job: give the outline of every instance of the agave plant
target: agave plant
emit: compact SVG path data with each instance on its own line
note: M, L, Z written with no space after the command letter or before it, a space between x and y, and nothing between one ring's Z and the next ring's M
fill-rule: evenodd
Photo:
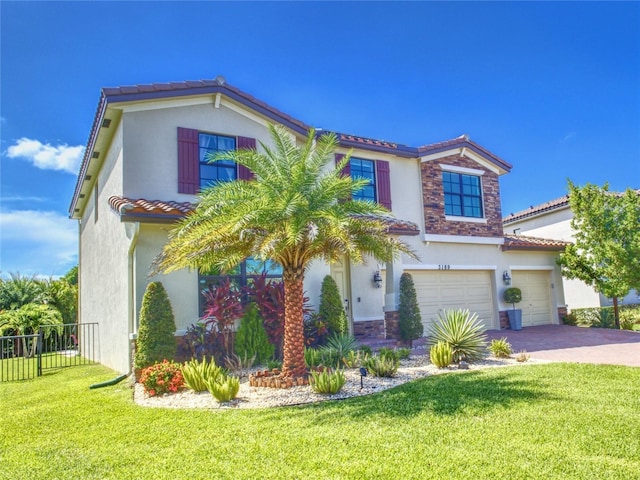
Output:
M457 363L463 360L471 362L480 359L485 356L487 348L487 340L483 332L484 327L475 313L471 314L468 309L459 309L457 310L444 310L432 327L429 336L429 345L435 345L441 341L449 344L452 350L453 358L453 362Z

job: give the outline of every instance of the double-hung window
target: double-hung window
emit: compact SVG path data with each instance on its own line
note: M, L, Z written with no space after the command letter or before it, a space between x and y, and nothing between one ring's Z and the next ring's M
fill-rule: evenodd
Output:
M445 201L445 214L451 216L478 218L483 218L482 195L482 190L480 176L444 171L442 175Z
M358 200L366 200L374 202L377 202L376 192L377 188L376 187L375 162L372 160L368 160L356 158L350 158L350 173L352 178L361 180L363 179L368 181L367 185L359 191L353 194L353 199Z
M236 148L236 139L232 137L203 133L199 133L199 159L200 187L201 189L219 182L223 182L236 180L237 176L237 170L235 162L228 160L220 160L213 163L210 162L211 158L217 154L235 150Z

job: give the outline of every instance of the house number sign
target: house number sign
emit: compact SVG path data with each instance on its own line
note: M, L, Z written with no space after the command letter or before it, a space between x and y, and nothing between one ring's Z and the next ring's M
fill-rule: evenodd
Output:
M451 265L438 265L438 270L449 270L451 269Z

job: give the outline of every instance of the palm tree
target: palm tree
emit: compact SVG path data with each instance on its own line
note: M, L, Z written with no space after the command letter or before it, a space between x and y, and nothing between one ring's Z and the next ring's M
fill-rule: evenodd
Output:
M276 261L282 266L285 291L285 320L283 374L289 376L305 375L303 323L303 283L305 271L313 260L322 259L331 263L346 254L354 263L362 263L367 255L385 263L401 252L414 255L407 246L387 233L388 210L373 202L351 200L352 194L363 188L367 182L345 176L340 173L349 160L349 154L334 168L333 161L337 140L334 134L324 135L317 139L312 129L303 144L298 145L292 135L280 126L269 126L274 147L261 144L263 152L252 150L231 151L217 155L212 160L232 160L254 172L254 180L219 183L202 191L196 208L170 232L169 241L156 261L156 271L169 272L188 267L228 271L250 256Z

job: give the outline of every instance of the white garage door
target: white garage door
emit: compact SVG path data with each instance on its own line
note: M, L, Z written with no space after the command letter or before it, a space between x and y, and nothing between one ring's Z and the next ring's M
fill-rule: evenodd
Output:
M552 323L552 313L550 279L550 273L547 271L512 271L512 286L520 288L522 292L522 301L516 305L516 308L522 309L522 325L527 326L544 325Z
M413 278L415 286L422 319L426 335L434 320L438 319L438 313L445 309L469 309L471 313L476 313L487 329L494 328L494 307L491 278L491 272L485 271L409 271Z

